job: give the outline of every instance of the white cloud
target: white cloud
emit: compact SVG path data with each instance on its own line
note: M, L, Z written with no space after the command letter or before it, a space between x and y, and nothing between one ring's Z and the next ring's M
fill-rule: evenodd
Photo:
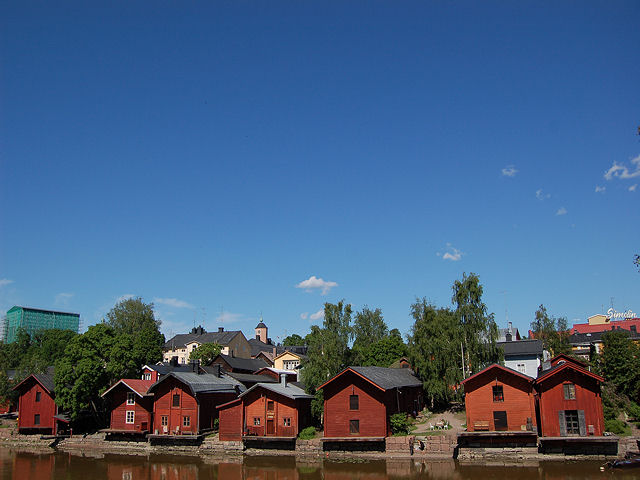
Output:
M3 287L10 284L14 283L14 281L9 279L3 278L1 279L0 280L0 287Z
M518 171L515 167L514 165L509 165L507 166L501 170L503 176L514 177Z
M310 315L309 318L312 322L313 321L325 318L324 317L324 309L320 309L322 310L319 310L315 313Z
M545 194L542 189L538 189L535 193L538 200L543 200L548 199L552 196L551 195L547 193Z
M635 184L633 185L628 188L628 191L632 192L636 191L636 189L638 185L639 184Z
M305 312L300 314L300 318L303 320L307 320L307 319L309 316L308 312Z
M224 324L241 322L244 319L242 314L235 313L224 311L216 317L216 322Z
M452 246L451 243L447 243L447 252L441 255L438 252L438 255L442 257L442 259L446 260L457 261L461 260L462 256L464 255L464 253Z
M69 302L69 301L74 295L74 293L60 293L55 296L54 304L57 305L64 305L66 306Z
M595 188L595 192L598 193L604 193L606 189L606 187L597 185Z
M629 170L629 167L621 163L618 163L614 161L612 166L605 172L604 177L607 180L611 180L615 177L621 179L629 179L633 178L640 177L640 154L634 158L630 160L632 167L635 166L635 170Z
M566 208L564 207L562 207L558 209L556 213L557 216L566 215L568 212Z
M296 288L301 288L308 292L311 292L315 290L321 290L321 294L325 295L329 292L331 288L338 286L337 282L329 281L325 281L321 278L319 278L312 276L308 279L303 281L296 285Z
M125 294L120 296L116 299L116 303L119 303L126 300L137 297L133 294Z
M195 306L190 304L185 301L174 298L159 298L157 297L153 299L154 304L160 304L165 305L176 308L180 308L195 309Z

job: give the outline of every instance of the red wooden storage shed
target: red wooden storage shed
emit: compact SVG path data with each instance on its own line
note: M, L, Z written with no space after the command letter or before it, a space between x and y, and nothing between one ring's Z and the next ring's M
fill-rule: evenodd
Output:
M259 437L296 438L300 431L310 425L311 419L311 401L313 397L297 386L287 382L286 373L282 375L280 383L258 383L240 395L238 399L218 407L220 413L219 424L219 437L221 441L240 440L244 437L258 438Z
M420 411L423 407L422 382L408 369L397 369L372 366L368 367L350 366L319 387L324 393L324 437L344 439L359 437L368 437L383 438L392 434L389 419L391 415L401 412L411 413Z
M170 372L149 388L149 393L154 393L153 416L153 434L169 435L195 435L213 428L218 412L216 407L237 397L244 387L236 380L224 374L219 375L178 372Z
M534 379L528 376L506 367L497 364L493 364L463 381L465 396L467 427L467 432L480 431L521 431L525 430L534 431L536 426Z
M574 361L557 362L554 358L551 369L542 372L535 382L535 387L537 394L537 404L539 416L539 435L545 437L586 436L601 436L604 432L604 421L600 386L604 379L580 366Z
M19 392L18 421L18 432L23 433L58 434L58 422L68 423L68 419L62 416L56 417L58 414L58 408L55 402L54 373L53 368L49 368L45 374L33 374L29 376L12 389Z
M151 380L129 379L121 379L101 395L107 400L110 410L110 426L106 433L121 433L144 434L149 433L153 424L152 422L153 404L153 394L147 393L149 388L154 382Z

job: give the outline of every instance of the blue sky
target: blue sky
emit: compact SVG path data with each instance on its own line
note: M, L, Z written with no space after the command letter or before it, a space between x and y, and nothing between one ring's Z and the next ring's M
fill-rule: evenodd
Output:
M485 290L485 302L501 327L507 318L524 331L542 302L551 314L577 322L610 307L640 311L640 275L631 260L639 252L640 126L640 4L636 2L383 2L379 1L271 2L33 2L0 3L0 312L16 304L80 312L84 327L98 322L118 299L131 294L154 302L166 336L185 331L195 324L253 332L261 312L275 341L291 333L306 334L325 303L344 299L357 309L381 307L388 325L409 333L411 302L423 296L439 306L451 305L451 284L465 272L478 273Z

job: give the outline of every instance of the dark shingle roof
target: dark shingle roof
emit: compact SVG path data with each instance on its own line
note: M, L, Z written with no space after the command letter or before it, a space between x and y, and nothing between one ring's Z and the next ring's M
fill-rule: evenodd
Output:
M194 341L201 343L199 344L210 343L216 343L223 346L227 345L239 334L243 333L239 331L224 331L220 332L207 332L200 334L196 333L180 334L176 335L164 344L164 348L167 349L181 348Z
M541 340L537 339L531 340L523 340L507 342L498 342L495 344L503 349L505 357L509 356L526 355L542 355L543 351L543 344Z
M249 383L276 383L280 381L276 379L265 375L250 374L230 372L226 374L244 384Z
M45 373L43 374L35 374L34 376L43 386L45 388L51 393L55 393L54 376L52 373Z
M396 369L373 366L361 367L363 366L351 366L350 369L363 376L380 387L386 390L394 388L416 386L422 386L422 382L414 375L413 371L406 369Z
M235 379L227 375L218 376L211 374L200 374L189 372L170 372L155 383L149 389L149 394L156 389L157 385L171 377L175 378L184 384L187 385L193 394L218 392L223 393L237 393L244 390L244 386Z
M272 353L274 346L263 342L256 338L252 338L248 340L251 348L251 357L255 357L261 352L265 352Z
M168 363L162 363L164 364L150 365L146 365L151 369L157 372L161 375L165 375L173 371L180 372L192 372L194 368L190 365L180 364L175 366Z
M265 324L261 321L255 328L257 329L258 328L267 328Z
M233 369L240 370L244 370L250 372L254 372L269 365L265 361L261 359L232 357L232 356L221 354L218 355Z
M595 342L599 342L603 341L603 335L611 331L619 331L617 330L612 330L596 332L582 333L575 333L569 336L569 341L571 345L590 343ZM635 340L640 339L640 334L636 332L632 332L628 330L624 329L618 329L621 331L625 332L629 334L629 338Z
M268 390L292 399L310 399L315 398L311 395L307 394L304 390L297 386L289 383L286 386L279 382L277 383L257 383L245 392L244 392L239 396L241 397L250 391L261 388Z

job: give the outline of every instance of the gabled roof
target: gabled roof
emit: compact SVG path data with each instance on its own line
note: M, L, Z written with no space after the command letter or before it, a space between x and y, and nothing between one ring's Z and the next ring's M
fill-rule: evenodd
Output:
M205 332L201 334L196 333L180 334L176 335L171 339L165 343L163 348L166 350L185 347L187 344L195 342L200 344L209 343L216 343L223 346L227 346L238 334L242 335L242 331L219 331L217 332Z
M251 374L230 372L226 374L242 383L276 383L280 380L265 375Z
M557 355L551 359L550 360L551 365L554 365L559 363L563 361L573 363L581 367L586 368L586 363L571 356L562 353Z
M222 358L232 369L236 369L249 371L254 372L269 365L265 361L261 359L247 358L233 357L228 355L220 354L214 359L214 363L217 358Z
M159 384L166 381L170 378L174 378L188 387L191 392L195 397L198 394L219 392L236 393L244 389L244 386L237 380L229 376L224 374L220 377L212 374L200 374L189 372L170 372L150 386L148 392L150 393L156 389Z
M497 369L520 378L532 384L535 380L529 376L507 367L495 363L490 365L484 369L469 377L461 381L461 383L464 384L480 376L488 373L492 370Z
M155 365L145 365L142 369L147 368L154 371L158 372L160 375L164 375L170 372L174 371L189 372L193 372L193 366L184 364L179 364L174 366L169 363L160 363Z
M537 339L533 339L529 340L519 340L507 342L496 342L497 346L503 349L505 357L509 356L526 355L542 355L543 351L543 344L541 340Z
M12 389L18 391L22 389L22 387L28 380L33 378L36 382L40 384L49 394L53 395L55 394L54 373L54 367L47 367L46 373L33 374L28 376L18 384Z
M267 344L256 338L249 338L248 342L251 348L251 357L255 357L262 352L264 352L272 354L274 349L274 345Z
M110 392L115 389L118 385L122 385L138 395L140 397L146 396L150 386L154 383L152 380L130 379L121 379L100 396L104 397Z
M262 368L253 373L260 376L266 376L260 372L268 371L274 373L278 375L283 374L294 375L298 376L298 372L294 370L277 369L272 367L266 366Z
M274 361L279 358L287 354L292 355L300 360L303 360L301 359L306 358L306 355L305 355L291 351L286 350L278 354L274 357Z
M387 390L395 388L407 387L422 386L422 382L418 379L410 369L396 369L373 366L361 367L363 366L350 366L317 388L318 390L323 388L330 383L347 372L351 372L367 380L382 390Z
M239 395L240 398L252 391L258 389L265 389L292 399L310 399L315 398L311 395L307 394L304 390L297 386L290 383L285 385L281 383L258 383Z
M559 373L565 370L569 369L582 374L586 376L590 377L600 382L604 382L604 378L596 374L585 369L574 363L567 362L555 366L548 370L542 372L536 380L536 384L539 384L545 381Z

